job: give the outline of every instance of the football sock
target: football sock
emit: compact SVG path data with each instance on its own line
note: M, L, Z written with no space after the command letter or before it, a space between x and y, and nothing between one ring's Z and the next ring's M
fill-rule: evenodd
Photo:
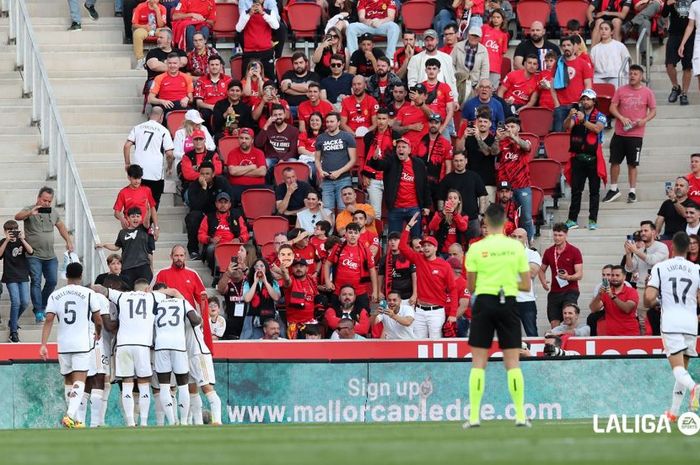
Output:
M73 383L71 391L69 395L69 402L67 414L70 418L75 420L83 397L83 393L85 388L85 383L81 381L77 381Z
M173 415L172 405L173 401L172 396L170 390L170 385L162 383L160 385L159 402L169 425L175 424L175 419Z
M181 424L186 424L190 409L190 396L189 391L187 385L177 386L177 392L179 412L179 417L181 420Z
M636 195L636 188L632 187L630 187L630 193L635 193Z
M92 389L90 397L90 406L91 416L90 427L97 427L102 425L101 421L103 417L102 416L103 390L99 389Z
M109 403L109 397L111 390L111 384L108 382L106 382L103 389L102 394L102 399L100 417L100 426L104 426L105 422L106 414Z
M66 408L67 408L70 402L70 394L72 390L72 385L64 385L64 399L66 403Z
M77 412L76 416L76 420L81 423L85 423L85 420L87 412L87 407L89 403L90 393L84 392L81 399L80 405Z
M485 370L480 368L473 368L470 370L469 381L469 391L470 413L470 417L469 419L470 423L475 424L480 422L480 406L484 390L485 378Z
M127 426L135 426L134 415L133 383L122 382L122 404L124 412L124 416L125 422Z
M676 381L673 388L672 400L671 407L670 411L673 415L678 416L680 412L680 408L686 391L685 387L681 385L678 381Z
M522 371L520 368L514 368L507 371L507 378L509 391L515 407L516 422L525 422L526 418L524 406L524 381Z
M615 191L619 190L618 189L618 184L611 184L610 189L610 190Z
M159 426L164 426L165 424L165 415L162 404L161 405L160 398L160 393L158 393L158 397L159 401L155 403L155 411L156 425Z
M217 424L221 424L221 401L218 395L214 389L206 394L208 400L210 405L211 417L211 422ZM200 414L201 416L201 409Z
M190 409L192 416L192 424L197 425L203 425L202 412L202 401L199 392L195 394L190 394Z
M695 382L688 372L685 368L680 366L673 367L673 373L677 383L687 389L692 390L695 385Z
M150 385L147 383L138 383L139 397L140 426L147 426L150 404Z

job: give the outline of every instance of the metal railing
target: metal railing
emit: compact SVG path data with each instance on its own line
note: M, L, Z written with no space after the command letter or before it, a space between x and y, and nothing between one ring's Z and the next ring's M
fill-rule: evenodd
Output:
M631 62L631 59L628 55L623 61L623 62L618 72L618 79L617 88L623 86L628 74L630 62Z
M635 45L636 54L635 59L635 63L640 64L644 67L645 71L646 83L647 86L651 87L651 76L652 74L650 69L652 52L651 45L650 34L646 28L640 30L640 32L637 41ZM644 40L646 44L646 53L644 59L644 63L641 62L641 46Z
M73 235L74 249L84 266L84 277L92 282L97 275L107 271L105 255L101 249L96 250L95 245L99 242L96 228L91 212L58 110L57 102L50 84L24 0L3 0L3 6L8 5L10 22L9 41L16 44L16 68L21 71L23 82L23 97L32 99L31 124L40 127L41 141L40 153L48 153L48 176L56 179L56 202L65 208L64 222Z

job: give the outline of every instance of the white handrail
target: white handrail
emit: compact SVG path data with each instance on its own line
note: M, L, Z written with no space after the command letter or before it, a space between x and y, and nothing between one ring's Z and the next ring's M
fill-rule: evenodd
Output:
M650 67L651 65L651 59L652 53L650 35L646 28L645 28L640 31L637 41L635 45L636 51L636 63L644 66L646 78L646 85L651 88L651 75L652 75ZM641 45L644 40L646 43L646 51L644 63L640 63L641 61Z
M84 277L92 282L97 275L107 271L105 255L102 249L96 250L95 245L100 242L91 212L58 110L57 103L52 90L24 0L3 0L9 2L9 15L10 19L9 40L16 44L16 68L22 71L23 83L23 96L32 98L32 110L31 123L40 127L41 141L40 153L47 153L49 161L48 176L57 180L56 199L58 205L63 205L65 209L64 222L73 235L75 251L80 257L84 267Z

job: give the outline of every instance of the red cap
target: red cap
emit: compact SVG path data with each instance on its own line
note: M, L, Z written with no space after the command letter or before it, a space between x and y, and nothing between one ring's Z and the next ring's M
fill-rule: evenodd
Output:
M197 129L193 131L191 136L193 140L196 139L205 139L205 134L202 130L198 129Z
M238 133L239 137L244 134L250 136L250 137L254 137L254 133L252 129L248 128L240 128Z
M396 144L400 143L398 142L403 142L410 146L411 146L411 142L405 137L401 137L396 140Z
M425 244L423 243L428 243L434 245L432 246L438 247L438 243L436 238L432 236L427 236L421 240L421 245Z

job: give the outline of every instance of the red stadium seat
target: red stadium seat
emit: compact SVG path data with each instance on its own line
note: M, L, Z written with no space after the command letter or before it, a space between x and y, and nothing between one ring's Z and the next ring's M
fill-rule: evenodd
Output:
M570 134L566 132L553 132L544 137L544 142L545 152L548 158L557 161L563 165L564 165L569 161L570 157L569 147L570 145Z
M275 253L275 246L273 242L272 241L266 243L262 245L261 250L262 257L266 259L270 256Z
M226 162L229 153L233 150L239 147L240 143L238 137L231 136L227 136L221 138L218 143L218 150L220 155L224 162Z
M236 38L237 32L235 27L239 19L239 8L237 4L231 3L224 3L216 2L216 20L213 26L212 33L212 43L219 47L222 47L217 44L219 40L226 39L232 40Z
M540 230L540 226L545 223L544 210L543 211L544 203L544 193L542 189L535 186L531 186L532 194L532 215L533 221L536 227L536 235L539 236Z
M522 131L532 133L543 139L550 131L552 126L553 116L553 111L543 107L532 107L530 108L521 109L518 115L521 121L521 127Z
M506 75L512 71L512 62L510 58L505 56L502 58L501 69L501 82L506 76Z
M232 257L237 255L239 248L240 250L241 244L239 243L225 243L223 244L217 244L215 251L215 256L219 271L223 273L227 270Z
M279 84L282 80L282 76L288 71L293 70L293 64L291 56L284 56L277 59L275 63L275 69L278 82Z
M366 203L366 193L362 190L358 188L355 188L354 190L356 194L356 202L359 203Z
M669 252L669 256L671 256L673 252L673 244L672 240L663 240L660 242L664 243L667 247Z
M566 24L571 20L577 20L582 25L587 24L587 12L590 2L583 0L558 0L555 6L556 14L559 25L562 32L562 37L569 34L569 32L566 28Z
M597 95L598 109L603 113L610 118L610 106L611 102L616 90L614 85L609 83L594 83L592 87Z
M542 189L544 194L554 198L560 187L562 168L561 164L555 160L545 159L537 159L529 161L529 168L531 180L531 184Z
M183 122L185 118L186 110L173 110L168 113L166 119L166 125L170 132L172 137L174 137L177 130L182 127Z
M535 21L539 21L546 26L550 15L551 7L550 3L548 1L540 0L521 0L516 7L518 23L525 35L529 34L530 25Z
M432 23L435 13L435 2L427 0L411 0L401 4L401 15L405 29L416 33L421 34L427 30L432 28Z
M275 193L269 189L247 189L241 196L241 202L245 217L250 221L252 221L261 216L272 216L274 213L276 204Z
M274 174L275 184L280 184L284 182L283 175L283 170L289 167L294 169L298 180L308 182L310 177L310 166L303 162L280 162L275 165L274 170Z
M240 80L243 78L242 61L242 55L234 55L230 60L231 75L232 79L236 80Z
M283 232L286 233L289 229L289 223L286 218L279 216L261 216L254 220L252 225L255 242L259 245L262 245L273 241L274 237L277 233Z
M531 143L531 147L528 156L529 160L536 159L538 154L540 145L540 140L538 136L534 134L530 133L521 132L519 135L522 140L527 140Z
M293 37L291 43L292 49L295 49L297 39L310 39L316 43L318 36L318 30L322 15L322 8L317 3L296 3L288 4L286 8L288 16L290 31ZM304 46L306 47L309 42L305 42Z

